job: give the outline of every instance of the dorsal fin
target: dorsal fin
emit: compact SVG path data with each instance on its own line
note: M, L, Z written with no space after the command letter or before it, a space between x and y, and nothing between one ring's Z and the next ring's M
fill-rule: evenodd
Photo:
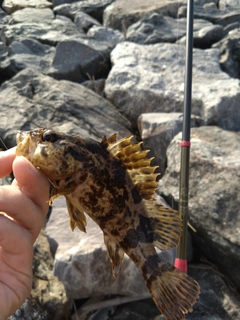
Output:
M102 143L107 150L115 157L119 159L124 166L142 198L148 200L152 199L158 184L156 180L159 174L154 173L157 167L158 166L151 166L151 162L153 158L147 158L148 150L142 150L142 142L135 143L131 143L133 136L127 137L116 141L117 133L114 133L108 140L105 135L102 140Z

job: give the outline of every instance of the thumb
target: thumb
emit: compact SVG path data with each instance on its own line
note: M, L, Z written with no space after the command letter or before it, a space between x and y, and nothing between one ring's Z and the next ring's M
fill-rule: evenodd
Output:
M27 159L22 156L17 156L13 162L13 171L15 178L14 184L18 184L17 185L25 195L29 198L44 211L45 215L48 210L49 188L50 184L45 175L33 166Z

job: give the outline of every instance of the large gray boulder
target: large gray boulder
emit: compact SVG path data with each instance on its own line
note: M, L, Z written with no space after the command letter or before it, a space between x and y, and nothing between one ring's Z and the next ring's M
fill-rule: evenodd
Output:
M118 43L124 41L124 35L118 30L114 30L114 29L101 26L94 25L88 30L87 35L99 41L106 42L110 44L112 48Z
M222 9L228 8L229 9L236 9L238 8L239 10L239 1L237 0L222 0L220 1L219 2L219 8Z
M201 293L199 298L197 302L194 307L193 312L186 316L186 320L238 320L239 318L240 306L238 298L233 291L225 281L225 279L221 273L210 264L196 264L194 265L189 265L188 272L190 276L197 280L200 285L201 289Z
M43 73L47 73L52 63L54 57L55 51L55 47L50 46L42 44L36 40L26 38L18 41L14 41L8 46L3 45L0 47L4 50L0 53L1 61L0 67L1 77L1 82L9 79L17 73L22 70L28 67L32 67L39 71Z
M93 18L89 15L86 13L82 11L80 11L76 13L74 20L74 22L78 28L79 31L82 32L87 32L91 27L96 25L101 26L101 25L97 20Z
M239 133L229 132L216 127L207 127L203 126L198 128L192 128L191 135L189 198L190 222L197 231L194 235L197 242L200 247L202 252L209 260L214 262L224 274L228 276L237 287L240 288L240 275L239 271L240 259L240 217L239 213L240 201L240 137ZM173 203L178 203L179 197L180 148L181 134L177 134L171 143L167 151L168 166L164 176L159 185L159 191L164 194L168 199L173 198Z
M51 8L52 6L51 2L46 0L8 0L4 0L2 6L5 11L9 14L11 14L16 11L19 10L29 7L32 8L41 8L39 9L46 8Z
M136 127L137 119L142 113L155 112L181 112L183 107L184 91L185 47L173 44L164 43L151 45L146 46L128 42L123 42L118 44L112 52L111 59L113 66L106 81L105 88L106 97L131 121L133 126ZM240 126L239 107L240 91L238 80L230 78L227 74L220 69L219 62L219 52L216 48L207 50L193 49L193 74L192 97L192 113L196 115L201 116L208 125L217 125L222 128L235 131L239 130Z
M76 25L69 19L61 19L57 18L52 20L47 21L39 22L26 21L14 24L5 24L2 29L1 36L2 41L7 45L11 44L14 41L18 40L22 40L26 38L31 38L40 41L41 43L50 45L54 46L61 41L65 40L74 35L80 37L85 35L79 32Z
M194 19L203 19L211 22L214 24L218 24L223 26L224 27L232 23L240 21L239 20L240 16L240 12L239 5L234 9L232 8L220 10L217 8L205 8L200 6L196 6L194 9ZM187 7L183 6L179 8L179 12L178 13L180 18L188 16L187 15Z
M54 57L50 68L47 74L59 80L64 79L80 83L89 79L106 78L110 70L110 44L106 42L101 42L94 39L83 39L80 38L76 39L70 39L62 41L58 44L56 48L56 52ZM70 59L66 59L67 56Z
M26 7L26 8L19 10L16 11L9 16L9 21L7 22L11 25L19 23L29 22L28 23L32 22L39 23L48 23L55 19L53 12L50 8L41 8L43 9L37 8L32 8Z
M160 13L166 15L173 17L177 17L178 7L186 3L186 1L165 0L163 1L153 0L150 2L143 0L134 1L124 0L115 1L104 10L103 18L103 22L104 26L111 27L117 29L121 31L126 32L127 28L132 24L154 12Z
M193 47L202 49L206 49L209 48L215 43L222 39L224 35L224 30L223 26L219 25L210 25L196 31L194 29L193 38ZM186 36L184 36L177 42L181 44L186 44Z
M53 128L71 134L77 134L97 139L101 139L105 134L109 136L115 132L119 132L120 137L131 136L129 121L122 116L118 112L115 107L102 97L96 94L92 91L79 84L64 80L58 81L49 76L45 76L33 69L26 68L10 80L5 82L0 89L0 101L4 101L0 109L0 136L8 146L14 146L16 134L19 130L28 130L40 127Z
M75 1L72 3L65 3L54 7L54 13L56 14L65 16L73 20L74 20L76 14L80 11L82 11L88 14L95 19L101 23L103 19L103 12L105 8L113 2L113 0L85 0L83 1Z
M176 19L154 12L150 16L143 19L131 25L128 29L126 35L126 40L142 44L152 44L162 42L174 42L186 35L186 18ZM194 32L199 32L201 29L212 26L212 23L205 20L195 19L193 29L194 27Z
M212 46L220 49L220 57L219 59L222 70L229 74L231 77L240 79L240 31L238 27L227 34L222 40Z

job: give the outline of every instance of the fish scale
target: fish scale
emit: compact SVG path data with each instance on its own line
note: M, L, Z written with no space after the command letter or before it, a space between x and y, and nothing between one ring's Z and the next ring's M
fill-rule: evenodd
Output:
M65 195L72 231L76 226L82 231L86 232L86 213L99 225L103 232L104 240L112 265L113 274L115 278L120 271L123 258L125 252L139 269L145 281L146 286L159 310L167 320L185 320L185 314L191 311L200 291L198 283L190 277L159 257L155 249L166 250L177 246L182 231L182 221L177 211L155 203L153 197L158 184L156 180L158 175L155 171L156 167L151 166L151 158L147 158L148 150L142 150L141 143L131 143L132 136L117 141L117 134L113 134L108 140L105 135L101 142L42 128L30 131L18 133L16 154L25 156L33 165L44 173L51 182L52 186L50 202L60 195Z

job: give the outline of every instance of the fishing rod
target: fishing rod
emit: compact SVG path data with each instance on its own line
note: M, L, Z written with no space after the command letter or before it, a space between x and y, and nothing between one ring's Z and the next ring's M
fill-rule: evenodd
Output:
M192 86L192 66L193 44L193 31L194 9L194 0L188 0L187 7L187 18L186 41L185 75L184 99L183 120L183 126L181 146L180 180L179 193L179 206L178 210L183 222L183 228L179 244L177 250L175 262L175 266L181 271L187 273L187 241L188 209L189 180L189 169L190 147L190 139L191 117L191 108Z

